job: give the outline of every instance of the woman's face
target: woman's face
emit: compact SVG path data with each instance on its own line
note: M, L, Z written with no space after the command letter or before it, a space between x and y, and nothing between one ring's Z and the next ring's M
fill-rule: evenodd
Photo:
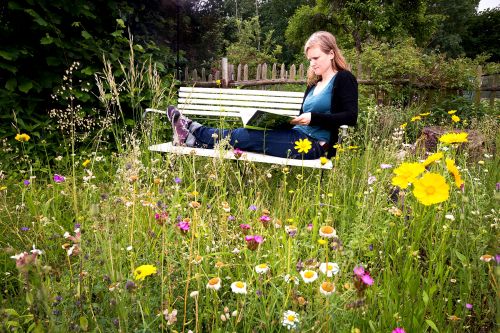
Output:
M310 62L310 65L316 75L322 76L329 71L333 71L332 62L334 55L333 51L330 51L330 53L324 53L318 45L312 45L307 51L307 57Z

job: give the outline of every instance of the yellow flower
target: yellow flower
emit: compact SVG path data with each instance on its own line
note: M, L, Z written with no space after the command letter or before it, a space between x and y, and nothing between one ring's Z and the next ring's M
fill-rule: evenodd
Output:
M216 291L220 289L221 287L221 280L219 277L215 277L211 279L208 282L206 287L209 289L216 290Z
M157 268L152 265L144 265L140 266L134 270L134 279L142 281L147 276L158 273L157 272Z
M422 163L424 167L426 167L431 164L443 158L443 154L442 152L438 152L431 155Z
M458 111L456 110L451 110L447 112L449 113L447 114L452 115L454 114Z
M85 167L89 164L90 164L91 161L88 159L86 159L82 164L83 167Z
M454 123L455 121L455 123L460 121L460 118L458 116L454 115L453 114L451 118Z
M419 116L426 117L424 116L429 116L430 114L430 112L425 112L427 113L420 113Z
M328 241L324 239L319 239L318 242L319 245L324 245L328 243Z
M411 122L414 122L422 119L421 116L417 115L418 116L415 116L411 118Z
M8 188L5 186L0 186L0 191L6 190Z
M354 150L360 148L357 146L348 146L349 151L350 150Z
M400 166L393 171L397 175L392 178L392 185L398 186L402 189L406 189L409 183L413 183L418 175L425 171L425 167L419 163L408 163L404 162Z
M468 137L468 133L464 132L459 132L461 133L447 133L439 137L439 141L446 144L461 143L468 142L467 137Z
M419 179L414 182L414 188L413 193L419 202L427 206L430 205L439 203L448 200L449 196L449 186L446 182L444 177L438 174L434 173L426 173L423 177Z
M447 169L454 177L455 181L455 185L460 189L464 182L463 181L461 178L459 171L455 164L455 161L450 159L446 159L446 165Z
M401 129L405 129L407 127L407 123L406 122L401 125L400 126Z
M221 80L216 80L216 85L219 86L221 85Z
M301 271L300 274L302 277L305 283L310 283L315 281L318 277L318 273L312 270L303 270L305 271Z
M297 146L293 147L300 153L306 153L307 155L308 151L312 148L312 142L306 138L304 139L300 139L297 141L295 141L295 145Z
M328 296L335 292L335 284L327 281L324 281L320 286L320 293L326 296Z
M320 157L320 161L321 165L324 165L329 162L328 158L324 157Z
M16 140L20 142L26 142L30 140L30 136L27 134L22 133L24 134L22 134L20 133L16 135L15 140Z

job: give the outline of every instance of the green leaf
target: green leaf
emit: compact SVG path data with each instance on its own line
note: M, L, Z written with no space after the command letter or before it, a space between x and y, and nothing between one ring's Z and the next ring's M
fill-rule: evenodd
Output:
M46 61L47 65L52 66L57 66L61 63L59 59L60 58L50 56L48 57L46 57Z
M423 301L426 306L427 306L427 305L429 301L429 297L426 291L424 289L423 294Z
M44 45L48 45L53 43L53 38L47 33L46 32L46 36L41 38L40 43L40 44Z
M19 85L18 88L21 92L25 93L29 92L29 91L33 86L33 85L32 81L25 81Z
M84 68L81 70L81 74L82 73L86 75L93 75L94 73L94 69L93 71L92 67L88 66Z
M17 54L15 52L11 52L4 50L0 50L0 57L1 57L7 60L15 60L17 58Z
M467 258L457 250L455 250L455 253L456 255L463 265L467 264L468 262Z
M123 30L117 30L112 33L110 34L114 37L118 37L122 36L123 32Z
M40 26L44 26L44 27L48 26L48 23L37 13L34 10L30 9L26 9L25 12L26 12L33 17L35 22L39 24Z
M87 31L83 30L81 33L82 37L84 37L86 39L91 39L92 37Z
M81 22L76 21L72 23L71 26L74 27L80 27L81 26Z
M8 9L15 10L21 10L24 8L21 5L14 1L9 1L8 4Z
M123 19L116 19L117 24L122 28L125 28L125 25Z
M4 312L10 316L19 316L19 315L16 311L16 310L9 308L7 309L5 309Z
M79 321L80 321L80 326L83 331L87 331L88 329L88 321L86 317L82 316Z
M8 64L7 64L0 62L0 68L2 68L14 74L16 74L18 69L16 69L18 68L12 65Z
M439 331L437 327L433 321L429 319L427 319L425 320L428 325L436 332L440 332Z
M8 91L14 91L17 86L17 80L15 78L11 78L6 82L5 87Z

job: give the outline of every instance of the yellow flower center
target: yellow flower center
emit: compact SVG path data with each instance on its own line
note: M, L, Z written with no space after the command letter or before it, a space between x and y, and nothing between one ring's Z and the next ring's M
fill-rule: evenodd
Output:
M262 269L266 269L267 268L267 264L261 264L257 266Z
M287 318L288 321L293 322L295 321L295 316L293 315L288 315Z
M330 226L325 226L321 227L321 229L322 233L327 234L332 234L334 232L334 228Z
M327 270L332 270L333 269L333 265L329 264L327 266Z
M244 283L240 281L239 281L235 283L235 286L240 289L244 288Z
M307 271L304 273L304 277L310 279L308 278L312 278L314 276L314 272L312 271Z
M323 282L321 286L322 289L327 292L333 292L334 288L334 284L329 282Z
M219 278L217 277L210 279L208 283L209 285L213 286L219 283Z
M197 255L195 259L198 263L199 262L204 258L202 256L198 255Z
M426 188L426 192L428 195L432 195L436 193L436 191L435 187L431 186L430 186Z

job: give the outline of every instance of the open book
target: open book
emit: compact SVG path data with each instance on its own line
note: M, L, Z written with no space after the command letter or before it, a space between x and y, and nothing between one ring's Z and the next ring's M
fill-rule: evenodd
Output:
M291 129L294 125L290 124L290 121L295 117L288 115L284 115L264 110L257 110L254 112L240 112L240 113L244 128L260 130L273 129Z

